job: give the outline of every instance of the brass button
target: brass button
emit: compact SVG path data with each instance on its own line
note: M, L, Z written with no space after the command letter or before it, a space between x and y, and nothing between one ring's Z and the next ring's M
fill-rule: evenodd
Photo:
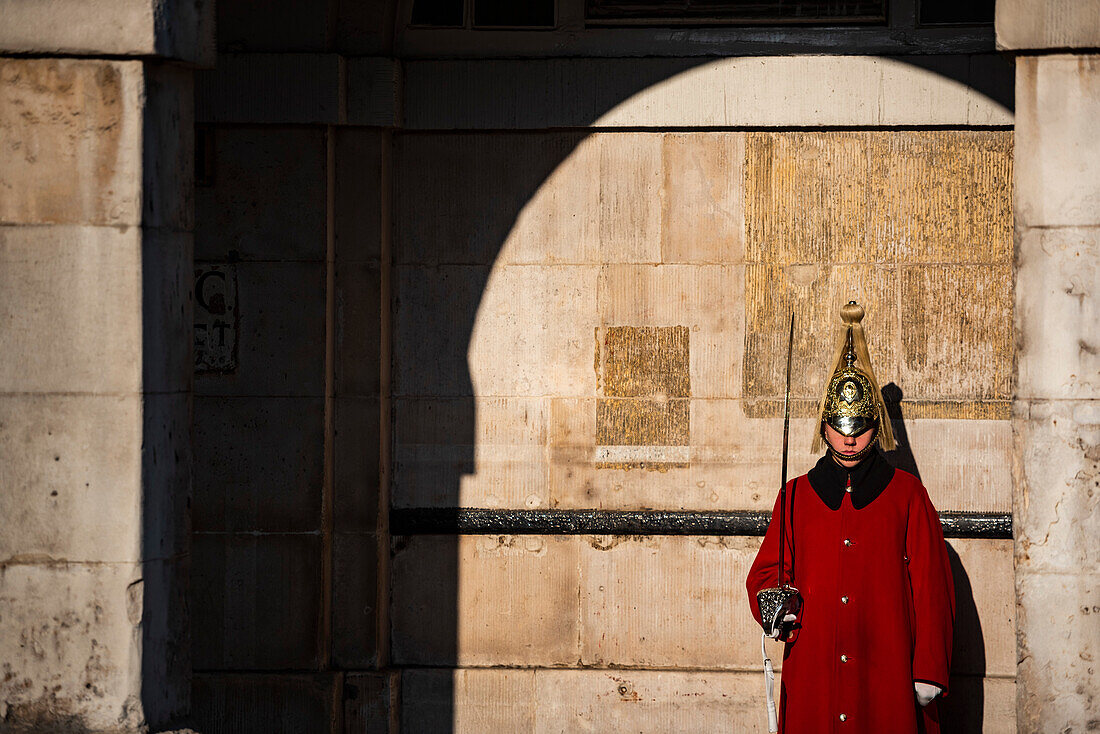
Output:
M848 656L844 654L843 653L840 657L841 662L844 663L848 662Z
M841 597L841 600L843 604L848 604L849 600L849 597L845 595Z
M846 721L847 717L846 714L842 713L839 716L840 721L842 722Z
M844 539L843 543L844 543L845 546L851 546L852 544L851 540L849 539Z

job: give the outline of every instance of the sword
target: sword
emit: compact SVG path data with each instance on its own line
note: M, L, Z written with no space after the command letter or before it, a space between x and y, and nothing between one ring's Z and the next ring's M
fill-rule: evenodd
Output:
M802 602L799 591L785 580L786 510L786 489L788 464L789 427L792 354L793 350L794 316L793 312L791 313L786 370L786 386L784 412L782 479L780 492L779 535L779 561L776 587L760 590L756 595L766 636L779 640L783 632L783 618L788 614L799 614Z

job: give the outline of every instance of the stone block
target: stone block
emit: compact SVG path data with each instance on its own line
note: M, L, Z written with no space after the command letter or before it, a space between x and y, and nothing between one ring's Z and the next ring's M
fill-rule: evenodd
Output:
M1013 281L1011 264L908 267L900 268L900 302L902 307L898 372L894 373L899 384L905 386L903 397L912 400L1007 400L1012 397L1013 359L1015 347L1013 329Z
M1012 101L985 94L991 74L1011 80L1012 70L1006 65L995 72L972 61L982 55L881 57L867 55L746 56L717 59L690 58L413 60L405 63L405 125L414 130L586 127L698 127L1012 125ZM652 41L637 50L637 57L653 53Z
M587 395L593 393L595 380L592 370L592 335L597 324L595 304L598 268L587 266L505 266L491 272L481 267L456 266L437 269L399 268L396 278L396 307L394 344L395 392L400 395L466 396L470 395L495 396ZM516 310L516 303L524 303L523 310Z
M743 261L744 209L742 180L745 155L745 135L741 133L669 133L662 136L661 255L661 263L739 263Z
M395 396L469 397L474 395L468 358L471 334L490 270L482 266L446 266L438 268L394 267L393 357L393 392Z
M346 59L346 83L348 124L387 128L400 127L403 121L402 99L403 79L400 62L393 57L367 55ZM356 10L371 12L376 8L385 13L386 6L364 6L351 0L339 0L342 6L354 6ZM342 35L355 35L342 25L338 31ZM387 33L388 38L392 40L392 33ZM338 43L347 43L342 38Z
M237 328L237 368L234 372L197 374L195 380L195 394L209 396L323 396L326 328L325 265L321 263L267 262L242 263L236 264ZM296 294L294 299L286 298L289 293Z
M323 262L326 256L326 143L324 130L314 127L247 127L209 126L200 129L212 151L212 167L196 190L195 257L200 260L295 260Z
M1019 618L1017 683L1017 722L1021 731L1050 731L1085 730L1096 717L1095 688L1095 661L1100 652L1100 625L1095 617L1100 613L1100 574L1096 573L1095 552L1090 566L1069 572L1035 571L1026 555L1026 546L1017 547L1016 592Z
M90 3L79 0L45 0L28 3L20 0L3 0L0 4L0 14L6 21L0 29L0 48L7 52L53 55L80 55L161 57L203 65L214 64L214 6L199 0L168 2L161 0L123 0Z
M27 555L59 562L119 562L140 560L142 551L142 465L143 423L141 396L37 395L8 394L0 399L0 464L3 468L4 490L0 495L0 514L7 519L0 531L0 559Z
M373 532L377 530L379 515L379 462L381 455L380 432L384 419L386 427L390 425L389 416L382 418L378 398L337 398L335 402L335 418L333 471L334 475L334 501L333 520L336 531Z
M195 671L226 669L269 670L315 670L321 665L322 593L322 542L318 534L242 534L200 533L193 534L190 608L192 612L193 659Z
M399 705L400 673L349 673L345 675L344 692L344 725L346 734L398 734L400 710Z
M378 262L381 258L383 238L389 237L392 176L390 169L392 137L383 131L348 127L340 127L335 130L335 237L336 257L341 265L356 262Z
M535 678L539 671L510 669L413 669L402 671L401 730L404 734L433 731L447 731L455 734L492 731L511 732L535 732L535 710L540 704L535 698Z
M1100 340L1096 328L1100 315L1096 295L1100 286L1100 227L1035 229L1020 231L1016 281L1027 286L1016 288L1018 384L1016 394L1021 399L1095 398L1100 392Z
M392 660L399 665L567 665L579 658L577 597L580 586L578 556L580 541L573 537L551 536L423 536L398 539L392 565Z
M1040 51L1065 48L1079 48L1094 49L1100 46L1100 8L1093 3L1070 0L1044 0L1040 2L1030 2L1026 0L998 0L996 7L996 31L998 49L1028 51L1033 50Z
M379 586L379 537L372 533L337 533L333 537L332 624L332 660L338 669L367 669L378 665L378 640L380 608L385 599ZM415 620L422 625L424 620Z
M194 229L195 187L194 171L195 157L194 92L192 71L179 65L145 63L144 68L144 123L142 132L143 176L141 197L142 205L143 226L190 232Z
M397 155L396 251L399 262L541 264L569 264L595 262L658 262L660 258L660 207L655 205L662 185L661 136L649 133L570 135L492 134L468 136L402 136Z
M690 396L695 397L740 397L742 382L741 367L744 360L744 322L741 314L744 308L745 276L741 267L716 265L667 265L659 267L626 264L604 266L600 271L596 304L600 327L639 326L686 326L690 331ZM585 397L592 394L553 392L556 397ZM606 394L607 385L601 383L598 394Z
M746 256L749 261L788 264L851 262L858 263L910 262L1008 262L1011 250L1012 135L1005 131L881 131L871 132L789 133L753 133L746 138L745 184L747 241Z
M1075 227L1100 225L1100 179L1095 175L1100 168L1100 55L1055 55L1018 56L1016 95L1020 114L1015 127L1016 162L1015 212L1017 228L1061 226Z
M141 266L142 230L132 227L125 231L104 227L51 226L43 227L0 227L0 296L11 319L4 326L5 357L0 363L0 378L8 391L41 392L132 392L142 388L142 281Z
M0 61L0 137L7 142L0 150L0 224L84 224L120 226L141 224L142 203L144 78L142 62L43 58L10 58ZM5 28L10 28L13 20L8 14L12 2L4 2Z
M234 398L197 396L194 400L193 446L194 458L193 478L195 501L192 511L195 531L231 531L302 532L319 531L321 524L321 499L324 477L324 398L290 398L256 397Z
M191 433L192 405L187 393L147 394L143 396L141 423L141 490L140 503L142 515L142 560L177 558L189 552L192 510L192 444L187 439Z
M1011 420L983 420L907 419L893 421L895 437L899 445L898 450L887 455L888 459L896 466L918 476L927 489L933 504L939 511L957 511L1011 513L1014 481L1012 475L1013 438ZM903 416L907 408L903 405Z
M838 310L848 301L856 299L866 310L863 322L875 374L884 385L898 374L899 333L905 325L899 323L898 306L900 277L896 266L861 264L843 266L817 262L803 265L750 264L744 267L744 359L741 396L752 401L746 403L749 415L760 417L781 417L785 383L786 354L791 312L795 315L795 337L792 356L792 396L792 415L814 417L827 380L842 326Z
M382 355L381 334L383 308L389 310L389 303L382 304L379 266L360 262L340 262L336 267L335 285L336 297L335 392L341 396L378 396Z
M547 439L547 404L542 398L495 398L431 400L427 399L400 399L395 402L394 480L392 504L396 507L447 507L461 506L539 509L548 506L548 468L545 458Z
M196 120L200 123L227 123L272 125L291 124L337 125L346 123L344 88L343 59L336 54L322 53L219 53L214 68L195 74Z
M1016 602L1013 585L1013 546L1011 540L949 539L947 543L955 585L956 600L954 642L952 657L952 674L1010 679L1016 675Z
M1019 473L1014 511L1014 534L1016 539L1017 574L1035 573L1063 575L1071 579L1095 567L1100 559L1095 540L1100 534L1100 408L1095 400L1020 403L1014 425L1017 436Z
M73 727L94 731L137 730L144 722L141 703L141 584L142 572L140 564L118 563L72 563L41 558L11 559L4 550L5 561L0 568L0 661L0 701L4 701L4 726L12 731L59 731Z
M341 678L339 673L306 674L284 673L270 674L198 673L194 676L192 715L194 729L205 734L266 734L277 731L312 732L319 734L336 733L341 709Z
M758 538L656 537L592 537L585 537L581 550L583 574L581 594L582 634L581 660L584 665L648 668L718 668L739 667L747 670L759 660L759 647L750 644L758 635L758 626L750 614L743 583L760 542Z

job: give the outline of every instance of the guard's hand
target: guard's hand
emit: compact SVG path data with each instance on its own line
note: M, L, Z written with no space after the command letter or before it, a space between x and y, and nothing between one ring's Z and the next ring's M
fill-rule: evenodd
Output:
M918 702L921 707L925 707L938 695L943 691L937 686L917 681L914 681L914 687Z

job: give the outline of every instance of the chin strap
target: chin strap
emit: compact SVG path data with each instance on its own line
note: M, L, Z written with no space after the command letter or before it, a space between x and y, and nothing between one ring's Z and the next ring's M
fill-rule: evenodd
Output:
M761 640L761 649L764 662L764 671L766 695L766 703L768 718L769 732L772 733L778 732L778 722L776 706L774 699L774 673L772 663L766 651L765 642L767 638L766 633L762 633Z

